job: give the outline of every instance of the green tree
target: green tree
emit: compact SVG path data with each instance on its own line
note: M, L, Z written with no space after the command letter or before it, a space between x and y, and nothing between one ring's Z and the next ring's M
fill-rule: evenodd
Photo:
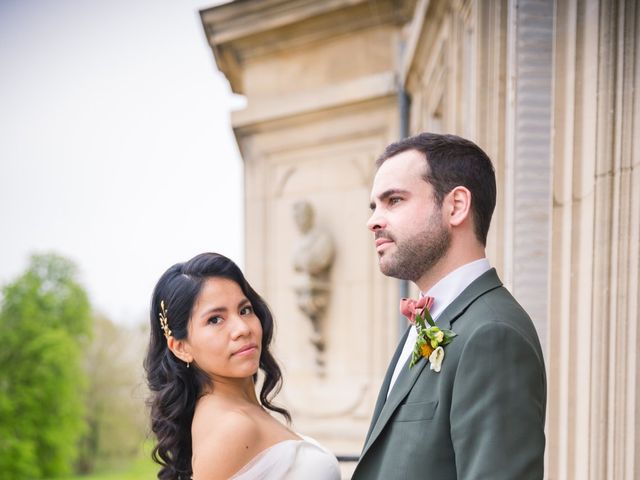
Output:
M33 479L66 474L70 472L77 454L78 441L85 429L84 414L84 398L86 378L83 368L83 353L89 341L91 332L91 309L86 293L76 279L77 271L72 262L55 254L33 255L26 273L4 288L0 312L0 336L3 340L3 346L0 350L0 470L8 479Z
M147 431L147 413L144 400L148 393L143 377L142 363L149 331L143 326L130 327L114 324L105 317L98 315L94 319L94 339L89 348L85 360L85 366L89 379L89 386L86 402L87 422L88 428L80 444L80 455L78 459L78 470L82 473L113 467L121 467L131 461L137 456L145 440Z

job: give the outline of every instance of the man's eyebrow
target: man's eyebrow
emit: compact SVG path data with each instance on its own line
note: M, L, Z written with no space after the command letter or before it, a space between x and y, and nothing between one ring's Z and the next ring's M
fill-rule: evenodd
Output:
M384 201L390 197L394 195L399 194L403 195L408 193L408 191L406 190L401 189L397 188L392 188L385 191L378 195L378 197L377 197L379 201ZM371 200L370 205L370 209L375 209L375 202Z

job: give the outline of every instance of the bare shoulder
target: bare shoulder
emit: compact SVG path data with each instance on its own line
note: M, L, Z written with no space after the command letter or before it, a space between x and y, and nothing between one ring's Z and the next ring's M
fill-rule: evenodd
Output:
M243 410L219 410L210 405L204 405L196 410L192 426L192 442L193 454L192 458L193 480L207 480L228 479L239 470L261 451L261 430L258 422Z

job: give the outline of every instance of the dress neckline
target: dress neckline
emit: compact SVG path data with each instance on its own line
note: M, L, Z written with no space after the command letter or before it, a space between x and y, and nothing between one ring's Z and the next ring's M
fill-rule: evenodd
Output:
M280 447L291 444L305 443L311 445L324 451L316 442L311 440L307 437L298 434L293 432L301 438L295 439L288 439L277 442L271 445L258 453L237 472L233 476L233 478L246 472L249 470L258 462L269 453Z
M247 466L251 464L260 457L267 453L269 451L275 448L284 444L302 442L308 441L302 437L298 439L288 439L277 442L267 447L261 451L256 454L241 470L242 471Z

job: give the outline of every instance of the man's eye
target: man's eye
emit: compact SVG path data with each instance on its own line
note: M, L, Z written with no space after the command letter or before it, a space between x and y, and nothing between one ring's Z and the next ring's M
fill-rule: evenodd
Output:
M223 318L219 316L213 316L209 318L208 323L215 325L216 325L222 322L223 320Z
M389 200L389 204L393 205L396 204L401 201L401 198L397 197L391 197Z
M246 306L242 308L240 312L241 315L248 315L253 314L254 311L252 306Z

